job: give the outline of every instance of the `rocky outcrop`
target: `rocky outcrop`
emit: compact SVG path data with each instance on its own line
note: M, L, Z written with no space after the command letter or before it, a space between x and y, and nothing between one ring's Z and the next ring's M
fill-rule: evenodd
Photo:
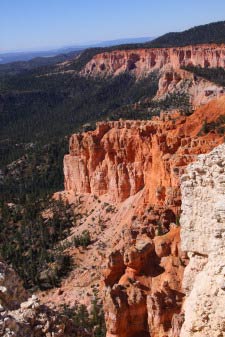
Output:
M7 337L11 336L20 337L47 337L51 336L60 337L67 337L76 332L70 320L66 316L61 316L47 307L48 306L41 305L39 299L33 294L31 298L23 287L20 279L13 269L8 266L5 262L1 261L0 264L0 337ZM83 335L85 337L85 331Z
M169 94L177 94L181 95L184 94L189 96L190 103L191 103L195 110L195 108L201 105L206 104L212 100L221 96L225 94L225 90L224 88L202 78L198 77L192 73L178 68L174 69L170 66L166 66L160 73L160 75L158 87L158 91L155 99L160 99L164 98Z
M68 195L70 199L83 197L89 214L76 229L76 233L85 229L90 231L95 243L88 249L85 264L91 270L99 262L98 266L104 278L102 292L108 337L133 337L138 336L165 337L179 337L184 316L181 311L184 295L182 287L183 272L187 262L187 256L180 248L180 238L179 215L181 202L180 187L180 177L185 171L187 165L195 160L199 154L208 152L223 142L223 137L215 132L204 133L203 127L205 122L210 123L217 120L225 112L225 98L222 97L198 109L189 117L182 116L178 113L164 114L150 121L124 121L99 123L95 131L73 135L70 140L70 153L64 158L65 187L64 196ZM99 228L99 222L105 226L102 232ZM90 273L87 269L85 276L85 283ZM199 264L199 269L205 263L202 259ZM108 206L104 209L104 204L107 199ZM96 256L96 251L101 252L101 256ZM77 278L78 268L73 278ZM94 199L88 204L90 198Z
M199 137L199 133L205 120L209 122L217 118L224 113L225 98L221 97L218 101L210 103L207 107L199 109L190 117L179 116L179 114L165 115L150 121L123 121L98 123L96 131L73 135L70 140L69 150L70 154L65 156L64 161L65 190L75 193L91 193L99 196L108 194L113 202L121 202L145 188L146 202L155 205L165 205L176 208L180 206L179 185L179 178L187 164L194 160L196 155L211 150L221 142L222 138L213 133Z
M46 337L50 336L61 337L68 337L76 331L72 329L72 324L67 317L63 316L60 317L57 313L51 310L47 307L40 304L39 300L34 295L26 302L21 303L20 308L16 310L10 311L2 311L0 314L0 336L5 337L11 336L20 337L37 337L41 336Z
M187 297L184 305L185 319L181 332L181 337L221 337L225 335L225 313L224 309L225 299L225 146L221 145L209 154L199 156L196 162L188 166L187 173L182 178L181 184L182 194L181 240L182 244L182 249L187 252L190 258L190 262L184 273L183 285L186 292Z
M183 294L181 288L181 282L185 264L185 258L180 250L179 228L174 225L167 234L150 239L151 234L138 234L136 229L136 239L132 233L126 233L125 243L129 234L133 239L133 244L125 244L125 248L123 252L125 271L119 280L109 285L108 280L105 278L106 289L104 299L104 307L106 314L107 336L117 336L121 337L138 336L167 336L171 332L173 315L178 315L181 309ZM112 271L110 263L108 267Z
M104 76L117 75L126 71L130 71L138 77L142 77L147 75L153 71L161 69L168 65L176 69L180 68L182 66L187 66L189 65L207 67L225 67L225 45L220 45L210 44L208 45L199 45L182 47L166 48L137 49L133 50L117 50L110 52L106 52L98 54L89 61L81 72L83 75L100 76Z
M5 309L10 310L18 309L20 305L20 303L28 299L28 294L23 287L22 283L20 279L13 269L8 266L5 262L1 261L0 262L0 311L4 311Z

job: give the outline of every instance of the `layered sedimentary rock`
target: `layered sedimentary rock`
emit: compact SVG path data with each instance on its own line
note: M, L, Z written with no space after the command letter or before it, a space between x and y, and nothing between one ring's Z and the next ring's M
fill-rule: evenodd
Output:
M182 198L181 237L182 249L187 252L190 258L190 262L184 273L183 285L187 296L184 306L185 318L181 333L181 337L221 337L225 335L225 146L221 145L209 154L200 156L196 162L187 167L187 174L182 177L181 187L182 191Z
M153 71L158 70L167 65L171 66L175 69L185 66L218 67L225 68L225 45L220 45L210 44L208 45L201 45L181 47L167 48L136 49L134 50L117 50L110 52L106 52L98 54L89 61L81 72L83 75L100 76L104 76L117 75L126 71L131 71L138 77L142 77L147 75Z
M225 68L225 45L207 44L209 45L186 46L188 47L166 48L143 49L129 50L117 50L110 52L106 52L95 55L86 65L81 71L81 75L95 76L99 77L116 76L122 73L127 72L134 75L138 79L148 76L150 73L155 72L159 78L159 89L156 96L156 99L164 98L162 97L171 93L183 94L182 93L189 95L190 101L194 107L207 103L214 98L219 97L224 94L224 88L184 70L180 68L187 66L200 66L204 68L215 68L220 67Z
M223 96L219 101L212 102L205 108L198 109L191 117L184 117L177 114L169 116L165 115L150 121L123 121L98 123L96 131L73 135L70 140L70 154L65 156L64 160L65 190L77 193L92 193L98 196L106 194L115 202L121 202L145 188L146 194L146 202L156 205L164 205L178 207L180 202L179 191L179 177L186 165L194 160L196 154L204 153L215 147L222 140L217 134L204 135L200 138L198 134L205 120L209 122L214 120L224 113L225 100Z
M195 160L198 154L207 153L223 141L223 137L214 132L204 133L203 127L205 122L215 122L225 111L225 98L222 97L198 109L189 117L180 116L179 113L165 114L151 121L124 121L99 123L96 131L73 135L70 140L70 154L65 156L64 162L65 184L65 193L71 196L92 195L97 204L88 206L92 211L87 220L83 220L82 229L90 228L94 237L95 230L87 224L102 213L106 228L99 234L103 245L90 248L89 257L90 262L95 249L100 249L105 245L106 249L100 250L108 255L108 263L103 272L104 281L103 296L108 337L133 337L138 336L165 337L179 337L184 317L181 311L184 294L181 284L185 267L187 263L187 257L182 251L180 245L180 231L178 218L181 201L179 178L184 172L187 165ZM112 213L110 221L101 209L101 199L116 205L117 210ZM200 261L200 267L205 262Z

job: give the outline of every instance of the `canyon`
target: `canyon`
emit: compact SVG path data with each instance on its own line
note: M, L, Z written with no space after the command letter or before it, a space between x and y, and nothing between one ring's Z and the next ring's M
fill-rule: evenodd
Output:
M132 74L138 80L143 79L153 73L157 74L159 80L158 87L158 91L155 99L161 99L172 93L187 94L193 107L195 108L202 104L208 103L211 99L224 95L224 88L183 69L183 67L194 66L204 68L225 68L225 45L208 44L206 45L200 45L171 48L157 48L107 51L96 55L86 64L80 72L81 76L107 78L113 76L117 76L126 73Z
M77 205L80 217L71 237L82 234L84 230L89 230L93 243L86 249L69 248L70 253L80 265L61 286L60 295L57 289L39 295L44 303L50 302L54 305L66 301L71 305L76 301L89 305L90 293L97 288L103 301L108 337L132 337L136 336L169 337L178 337L187 314L184 308L188 307L189 299L184 303L186 291L189 296L195 276L206 263L205 253L196 251L193 263L190 253L191 248L180 240L180 216L182 200L180 185L180 177L185 177L186 167L197 159L198 155L209 152L223 142L223 136L213 131L204 133L203 128L204 122L213 123L225 114L225 97L222 96L197 109L189 116L183 116L178 111L156 117L149 121L132 121L98 122L96 130L72 135L70 139L69 152L64 159L65 191L55 194L55 198L61 198ZM189 280L190 270L197 258L197 266L193 279ZM183 336L192 336L187 327L184 322ZM187 227L190 219L185 213L181 218L181 226L186 216ZM189 233L184 226L182 235L188 237ZM191 213L190 201L185 201ZM206 336L200 332L196 336ZM193 228L193 234L199 236ZM199 255L203 254L202 261Z
M90 310L93 298L97 294L103 303L108 337L223 337L225 333L224 300L224 212L225 178L224 173L225 155L224 140L225 95L224 88L184 70L182 66L220 67L225 69L225 45L210 44L183 47L122 50L101 53L93 57L80 72L81 76L106 78L128 72L134 75L138 81L156 71L159 82L157 94L153 101L159 101L171 94L187 94L192 108L190 115L176 109L164 111L148 120L124 120L96 122L96 130L72 134L69 141L69 153L64 156L63 166L64 176L64 190L54 193L53 198L69 204L74 211L74 225L69 236L61 242L65 252L72 258L74 267L58 288L39 290L33 298L23 288L16 273L2 261L0 265L1 281L0 294L1 336L71 336L70 321L59 318L56 313L62 303L70 307L83 304ZM74 239L88 232L91 239L86 247L74 245ZM51 209L46 209L45 215L51 217Z
M137 337L142 336L161 337L196 336L200 337L210 336L211 317L207 328L201 333L201 312L194 298L195 291L201 291L196 285L197 279L207 263L206 253L195 250L191 253L190 246L181 241L180 225L184 224L182 236L187 242L189 233L186 228L192 215L186 217L181 194L181 177L185 177L187 165L196 161L198 156L211 151L224 141L223 135L214 131L204 132L204 125L216 123L225 113L225 103L224 88L180 68L190 65L205 67L225 67L225 45L203 45L178 48L114 51L96 55L86 65L81 72L81 76L105 77L116 76L128 71L139 80L153 72L158 72L159 84L155 100L161 100L169 94L188 94L194 112L189 116L185 116L178 111L162 112L159 117L154 117L149 121L138 121L122 120L97 123L96 130L72 135L69 142L69 154L64 157L65 191L56 194L54 198L62 198L78 206L81 217L72 235L81 235L85 229L90 232L93 243L86 251L71 250L71 254L80 260L82 268L78 268L61 287L63 295L59 298L56 291L52 290L48 295L44 294L42 301L46 302L51 301L57 305L58 301L67 301L72 304L75 299L89 305L89 297L93 289L97 289L103 302L108 337ZM185 200L191 213L190 191ZM199 219L195 220L192 231L195 237ZM204 303L207 292L207 288L199 299ZM190 309L196 305L195 313ZM195 332L194 324L199 324Z

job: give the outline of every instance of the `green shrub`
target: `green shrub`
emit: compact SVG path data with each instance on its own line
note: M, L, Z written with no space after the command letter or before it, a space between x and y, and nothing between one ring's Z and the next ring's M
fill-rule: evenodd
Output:
M76 305L71 308L65 305L62 306L61 314L69 317L72 321L75 327L75 329L79 329L82 337L83 330L92 337L105 337L106 333L106 328L103 309L102 307L102 303L99 299L95 293L94 297L92 301L92 307L90 313L88 311L85 305Z
M86 231L83 231L81 235L75 236L73 239L75 247L79 247L79 246L83 247L87 247L91 243L91 239L89 231L85 230Z
M3 202L0 205L0 254L4 260L11 264L18 273L22 279L26 288L31 288L38 287L43 288L48 288L59 285L61 278L65 276L72 269L72 259L57 248L58 243L70 234L70 229L73 224L70 219L73 212L68 205L64 205L61 201L52 201L44 200L38 201L33 201L27 198L26 204L19 206L15 205L9 206ZM51 209L53 213L53 217L44 218L41 214L45 208Z

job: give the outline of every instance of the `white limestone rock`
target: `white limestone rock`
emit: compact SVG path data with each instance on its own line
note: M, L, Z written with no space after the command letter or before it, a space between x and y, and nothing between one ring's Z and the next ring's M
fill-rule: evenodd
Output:
M181 241L182 249L187 252L190 258L190 262L185 271L184 275L183 286L187 296L184 304L185 320L181 332L181 337L225 337L225 145L223 144L215 149L209 154L199 156L196 162L188 166L186 175L181 178L182 202L181 231Z

